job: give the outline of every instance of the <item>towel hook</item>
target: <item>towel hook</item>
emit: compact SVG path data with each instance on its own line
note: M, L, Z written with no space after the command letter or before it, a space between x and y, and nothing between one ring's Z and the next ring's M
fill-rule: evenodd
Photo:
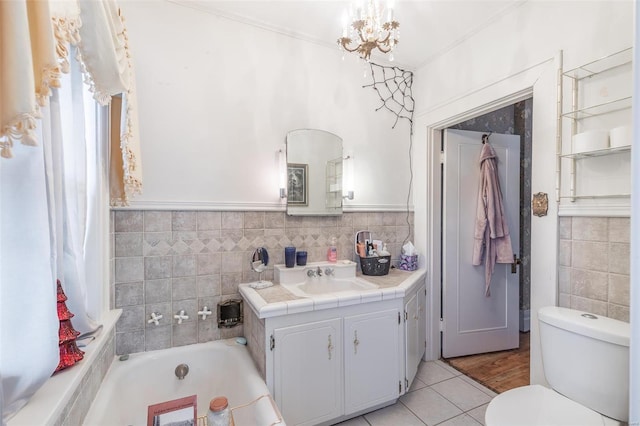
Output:
M482 137L482 144L488 143L490 135L494 132L491 131L487 134L483 134Z

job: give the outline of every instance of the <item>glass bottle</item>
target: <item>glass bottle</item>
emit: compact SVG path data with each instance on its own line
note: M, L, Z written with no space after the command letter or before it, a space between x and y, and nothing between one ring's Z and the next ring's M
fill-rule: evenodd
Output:
M207 414L207 418L208 426L230 426L230 413L228 405L228 401L226 397L222 396L214 398L210 401L209 410Z

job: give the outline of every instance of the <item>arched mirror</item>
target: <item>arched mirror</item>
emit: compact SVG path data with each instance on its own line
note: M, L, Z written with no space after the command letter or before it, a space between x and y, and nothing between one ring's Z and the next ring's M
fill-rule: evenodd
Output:
M339 136L323 130L311 129L300 129L291 131L286 135L287 171L288 186L287 191L287 214L292 215L342 215L342 194L343 154L342 140Z

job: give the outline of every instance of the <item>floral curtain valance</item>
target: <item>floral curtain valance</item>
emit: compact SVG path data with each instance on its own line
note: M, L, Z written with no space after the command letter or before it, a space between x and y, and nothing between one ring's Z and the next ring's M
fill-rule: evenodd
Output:
M3 74L0 84L0 156L6 159L11 158L13 144L38 145L35 133L36 121L39 117L39 107L47 104L52 88L60 86L60 72L68 72L71 45L84 71L85 82L89 84L96 100L103 105L108 105L113 95L122 94L123 102L120 137L112 139L119 143L118 152L122 158L112 162L119 167L111 167L112 204L126 205L131 196L141 191L140 143L137 130L135 79L124 20L114 0L12 0L0 2L0 66Z

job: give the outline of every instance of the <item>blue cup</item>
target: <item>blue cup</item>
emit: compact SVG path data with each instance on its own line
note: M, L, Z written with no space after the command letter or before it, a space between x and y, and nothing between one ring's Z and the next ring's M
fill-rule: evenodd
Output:
M298 251L296 254L296 264L299 266L305 266L307 262L307 251Z
M287 268L291 268L294 267L295 263L296 255L296 248L294 247L285 247L285 264Z

